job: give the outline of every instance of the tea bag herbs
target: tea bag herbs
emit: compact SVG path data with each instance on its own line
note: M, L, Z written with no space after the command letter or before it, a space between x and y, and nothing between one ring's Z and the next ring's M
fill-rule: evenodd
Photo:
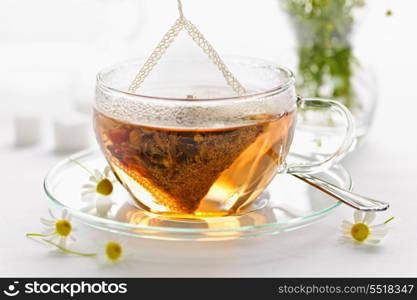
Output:
M118 144L120 140L107 147L116 170L121 169L151 193L157 203L166 207L173 212L190 214L198 209L201 201L224 170L228 168L239 156L263 131L263 125L257 125L233 129L227 129L220 131L179 131L133 126L125 127L127 140ZM121 132L120 128L116 129Z

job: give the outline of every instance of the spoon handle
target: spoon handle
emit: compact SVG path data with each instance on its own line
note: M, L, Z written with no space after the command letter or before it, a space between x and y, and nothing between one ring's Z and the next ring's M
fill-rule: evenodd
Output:
M381 201L362 196L352 192L345 190L323 180L313 176L304 174L290 174L311 185L327 194L348 205L358 210L365 211L385 211L389 206L389 204Z

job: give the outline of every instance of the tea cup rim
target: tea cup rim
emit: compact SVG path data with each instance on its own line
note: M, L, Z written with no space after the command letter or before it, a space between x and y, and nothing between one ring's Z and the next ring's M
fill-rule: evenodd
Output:
M144 58L139 57L119 62L103 69L96 75L97 87L100 87L125 97L152 100L161 100L175 102L206 102L204 103L227 101L234 100L234 101L243 99L258 98L272 96L283 92L295 84L295 77L293 71L286 67L277 64L271 61L252 57L231 55L222 56L227 60L242 61L247 63L252 62L260 63L276 71L284 72L287 77L286 81L272 88L247 94L227 97L205 98L182 98L154 96L137 93L134 93L113 87L107 83L104 77L105 74L115 69L124 65L128 65L140 61L144 61ZM182 56L178 56L175 58L183 58Z

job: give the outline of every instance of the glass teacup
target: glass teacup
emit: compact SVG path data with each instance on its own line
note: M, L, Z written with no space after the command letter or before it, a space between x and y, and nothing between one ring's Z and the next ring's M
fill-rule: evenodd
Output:
M303 99L297 96L294 85L294 77L291 71L259 59L228 57L225 63L250 93L237 97L216 70L204 71L204 60L185 57L168 60L165 64L166 71L161 75L151 79L136 93L128 93L128 86L144 62L140 60L129 61L105 70L98 75L94 117L97 140L116 177L132 195L136 205L149 212L178 218L206 218L238 214L246 210L264 190L277 173L311 173L323 171L344 155L352 144L353 138L352 118L348 110L338 102L324 99ZM287 164L285 159L290 149L296 124L297 110L301 107L305 109L331 109L343 115L346 120L346 133L342 144L334 154L312 164ZM191 76L186 74L193 70L203 70Z

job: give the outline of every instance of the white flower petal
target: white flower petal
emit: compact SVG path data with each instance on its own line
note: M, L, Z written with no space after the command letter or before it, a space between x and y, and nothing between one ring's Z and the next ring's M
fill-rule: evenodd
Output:
M85 191L81 193L81 195L83 198L87 198L85 197L89 195L94 195L95 191Z
M58 237L59 236L55 234L53 235L52 235L50 239L49 240L49 241L54 242Z
M104 176L107 177L109 176L110 171L110 167L108 166L106 166L104 170Z
M370 226L370 229L373 230L381 228L385 228L386 226L386 224L382 223L383 224L379 224Z
M376 214L375 212L367 212L364 217L363 222L369 225L370 224L375 220Z
M348 232L344 231L343 231L341 232L340 232L342 236L344 236L350 238L351 238L350 234Z
M371 235L374 237L380 239L384 238L387 234L387 232L383 233L379 233L375 234L375 233Z
M86 206L81 208L80 211L85 212L89 212L95 208L95 204L90 204Z
M363 221L363 213L361 211L357 210L355 210L354 213L354 221L355 223L359 223Z
M94 196L93 194L91 194L83 196L81 200L86 204L84 205L94 205L95 201Z
M371 232L374 233L388 232L389 228L383 227L378 227L376 228L370 228Z
M82 197L81 201L85 203L87 205L95 205L93 204L94 202L94 198L89 196L87 196L89 197L86 196Z
M351 227L349 227L347 226L342 224L340 227L341 232L347 234L351 231Z
M101 196L100 196L96 198L96 209L98 214L101 215L107 215L110 210L111 210L112 206L112 202L111 197Z
M381 237L381 238L387 235L388 233L388 229L378 229L376 230L371 230L371 235L377 237Z
M102 179L102 175L98 169L96 169L95 168L94 173L98 182L99 181Z
M95 189L96 185L92 184L85 184L81 186L83 187L81 188L86 189Z
M61 236L59 239L58 245L61 247L64 247L65 249L66 245L66 238Z
M101 252L100 254L96 255L96 258L99 265L104 266L108 265L112 263L112 261L110 261L107 257L105 253Z
M41 217L40 220L41 223L46 226L53 226L55 222L51 220L45 219Z
M51 209L49 207L48 210L49 214L55 221L57 219L53 214Z
M67 219L68 215L68 210L66 209L64 209L62 210L61 219Z
M341 234L346 236L350 237L350 230L344 230L340 231Z
M367 243L376 244L380 243L380 239L374 238L368 238L366 241Z
M344 230L345 229L350 230L353 225L354 224L346 220L343 220L341 226Z
M54 233L55 231L55 227L50 227L48 228L47 228L44 230L42 232L43 235L50 235Z
M94 183L97 183L99 180L98 181L96 177L92 175L92 176L89 177L89 180Z
M345 220L344 221L343 219L342 224L345 224L349 226L353 226L353 223L349 221Z

